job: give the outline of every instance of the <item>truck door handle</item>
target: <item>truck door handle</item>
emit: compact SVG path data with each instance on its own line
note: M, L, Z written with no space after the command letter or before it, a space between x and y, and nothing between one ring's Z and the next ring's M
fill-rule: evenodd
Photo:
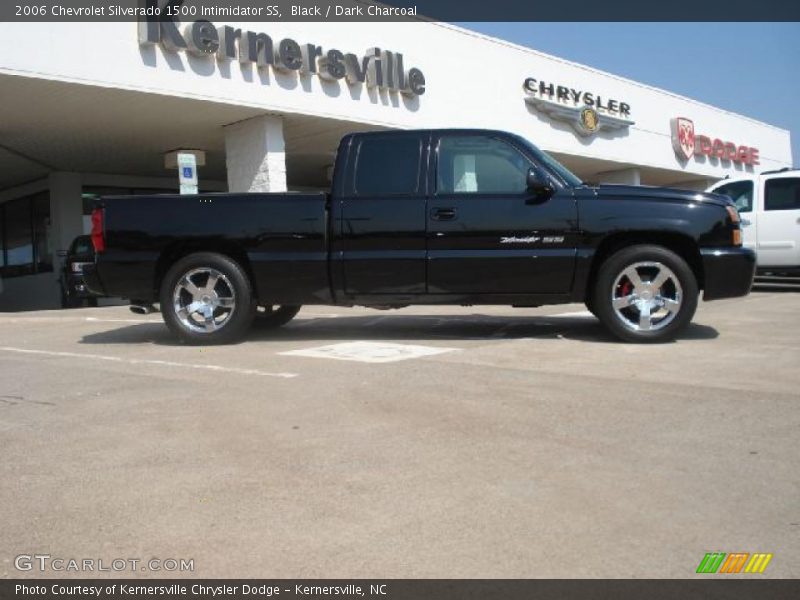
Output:
M457 210L454 208L442 208L439 207L432 209L431 214L432 219L437 220L455 220L457 217Z
M751 225L751 221L747 219L741 219L741 225L744 227Z

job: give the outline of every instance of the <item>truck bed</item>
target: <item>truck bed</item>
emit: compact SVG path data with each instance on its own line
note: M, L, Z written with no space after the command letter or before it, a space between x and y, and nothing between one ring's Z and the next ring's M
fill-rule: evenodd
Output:
M110 196L101 198L100 205L109 209L105 211L105 233L108 250L98 268L98 276L106 294L145 301L155 301L157 297L156 283L160 275L178 256L200 249L207 251L225 251L241 256L252 276L260 303L290 304L316 297L322 303L331 301L327 266L328 248L326 210L328 195L324 193L261 193L255 194L210 194L188 195ZM152 290L150 297L141 297L144 290Z

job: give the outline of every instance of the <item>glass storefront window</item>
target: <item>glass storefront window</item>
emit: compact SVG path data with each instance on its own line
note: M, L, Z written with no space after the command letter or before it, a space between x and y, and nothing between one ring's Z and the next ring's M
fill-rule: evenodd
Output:
M3 261L1 265L3 277L12 277L52 271L52 250L50 246L50 222L49 193L45 191L34 195L12 200L0 205L0 229Z
M33 233L31 225L30 198L21 198L4 204L4 216L6 236L5 245L7 260L7 268L12 271L6 275L24 274L33 273Z
M36 272L53 271L52 259L53 255L52 243L50 214L50 197L49 192L42 192L31 199L33 212L34 244L36 268Z

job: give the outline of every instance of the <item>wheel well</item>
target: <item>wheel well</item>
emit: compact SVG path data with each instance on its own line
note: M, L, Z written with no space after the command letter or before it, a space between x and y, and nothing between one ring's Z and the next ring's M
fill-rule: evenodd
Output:
M244 270L250 280L254 292L258 298L255 280L250 262L245 251L235 244L219 240L197 240L189 242L183 241L172 244L163 250L159 257L156 265L154 283L154 297L158 298L163 278L174 263L184 257L197 252L211 252L223 255L237 262Z
M595 279L602 263L610 256L625 247L644 244L662 246L674 252L683 258L691 268L696 278L700 290L704 289L704 274L702 260L697 244L688 236L676 233L652 231L654 232L640 231L642 232L626 232L610 235L602 241L594 255L585 292L585 299L589 298L594 286Z

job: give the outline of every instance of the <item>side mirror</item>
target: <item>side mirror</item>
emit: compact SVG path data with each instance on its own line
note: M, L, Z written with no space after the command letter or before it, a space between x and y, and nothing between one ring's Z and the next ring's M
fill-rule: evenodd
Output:
M553 186L547 181L541 178L535 169L532 166L527 173L526 180L527 190L533 194L533 197L529 202L530 203L542 202L550 198L555 192Z

